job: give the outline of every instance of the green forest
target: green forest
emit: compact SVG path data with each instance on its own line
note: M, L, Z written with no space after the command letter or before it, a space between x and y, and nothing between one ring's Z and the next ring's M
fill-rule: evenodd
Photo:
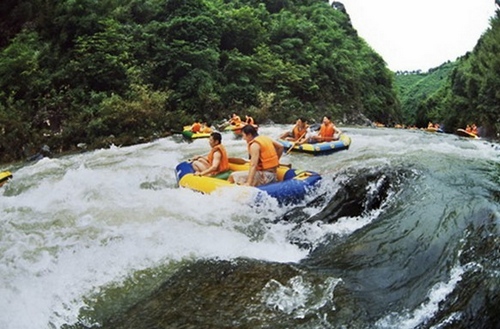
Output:
M410 126L426 127L429 121L435 122L439 122L438 118L431 116L427 111L427 107L425 107L425 101L430 97L438 90L445 85L452 70L457 66L457 62L447 62L436 68L432 69L425 73L419 72L396 72L395 84L397 88L404 120L403 124Z
M216 123L234 112L253 116L257 123L291 123L300 115L314 122L327 113L339 124L363 124L367 119L388 124L441 122L451 129L473 121L488 128L488 133L494 136L500 129L499 117L500 61L497 55L500 42L498 14L474 50L448 67L450 73L442 76L441 83L429 89L425 83L411 85L389 70L384 60L357 34L343 5L320 0L145 0L3 0L0 5L0 128L0 162L23 160L45 143L55 152L73 151L80 142L93 148L114 145L127 145L160 137L196 120ZM415 92L415 87L427 90Z
M206 120L210 123L227 117L233 112L253 115L257 122L292 122L298 115L318 119L328 113L337 119L356 110L371 118L386 121L399 117L399 107L393 87L394 74L387 69L383 60L358 36L346 14L319 0L279 0L262 2L251 0L71 0L64 1L39 0L7 0L2 2L0 53L0 124L2 137L0 145L1 161L23 159L28 148L46 144L53 150L68 151L80 142L97 147L108 145L111 135L116 145L124 145L164 134L196 119Z

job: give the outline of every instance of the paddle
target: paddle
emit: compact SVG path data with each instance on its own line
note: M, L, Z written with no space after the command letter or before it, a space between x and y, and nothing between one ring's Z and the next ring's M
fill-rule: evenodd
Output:
M295 140L285 154L288 155L297 144L305 135L307 131L307 129L299 138Z
M230 163L239 164L247 164L249 161L242 158L228 158L228 159ZM281 163L278 165L290 168L293 166L290 164L285 164Z

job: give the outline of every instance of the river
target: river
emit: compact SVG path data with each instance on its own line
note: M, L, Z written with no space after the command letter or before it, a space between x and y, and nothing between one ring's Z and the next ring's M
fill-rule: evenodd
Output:
M6 329L67 328L500 328L500 148L498 144L443 134L381 128L341 127L352 139L351 149L319 157L296 153L284 155L281 161L290 163L296 168L315 170L323 175L320 187L298 205L278 205L274 199L264 199L257 205L244 202L239 194L229 190L207 195L176 187L174 168L179 162L210 149L206 138L188 143L176 135L145 144L105 149L0 168L12 171L14 178L0 190L0 327ZM231 157L245 157L246 143L225 132L222 139ZM276 138L287 126L261 126L260 133Z

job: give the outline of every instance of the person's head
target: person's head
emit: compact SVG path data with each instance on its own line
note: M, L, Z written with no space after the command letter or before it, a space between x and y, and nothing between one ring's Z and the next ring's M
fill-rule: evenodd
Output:
M325 124L329 124L331 121L331 117L327 115L326 114L323 118L323 123Z
M247 125L242 128L243 139L247 141L247 143L254 139L258 134L257 131L254 126L250 125Z
M307 122L303 117L299 117L298 119L297 117L296 123L298 126L303 127Z
M210 135L210 139L211 139L219 144L223 143L222 142L222 135L218 132L212 132Z
M233 118L237 116L237 114L236 113L232 113L232 116Z
M210 146L213 147L222 143L222 136L221 134L217 132L214 132L210 134L209 141Z

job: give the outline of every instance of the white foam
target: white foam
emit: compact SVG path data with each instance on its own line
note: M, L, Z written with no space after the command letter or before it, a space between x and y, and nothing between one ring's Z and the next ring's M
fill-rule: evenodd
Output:
M297 262L308 254L287 241L280 230L267 230L263 226L260 234L252 234L248 228L259 224L263 218L274 219L273 210L258 212L241 202L241 197L233 192L223 192L207 195L175 187L174 166L184 158L176 149L184 144L162 141L151 144L97 151L60 159L47 159L18 170L8 189L20 191L12 196L0 198L2 224L0 231L0 296L0 328L44 328L50 323L56 327L76 321L83 296L90 294L95 288L123 279L135 271L174 261L207 258L229 259L243 257L282 262ZM155 188L143 188L144 181L154 182L164 181Z
M377 328L391 329L389 328L408 329L415 328L424 323L434 315L439 309L439 303L443 301L453 290L459 281L461 281L463 273L465 272L466 268L462 266L455 266L450 272L450 279L446 282L437 282L430 290L426 301L421 304L421 305L411 312L405 311L399 314L395 313L392 313L376 322ZM459 316L457 313L455 316Z
M269 281L263 289L261 293L261 298L264 304L270 309L291 315L295 318L302 319L308 315L316 315L321 308L328 304L332 303L334 290L335 288L342 280L337 278L326 278L324 282L316 285L306 280L301 276L297 276L292 278L284 285L274 279ZM333 305L329 309L336 309Z

